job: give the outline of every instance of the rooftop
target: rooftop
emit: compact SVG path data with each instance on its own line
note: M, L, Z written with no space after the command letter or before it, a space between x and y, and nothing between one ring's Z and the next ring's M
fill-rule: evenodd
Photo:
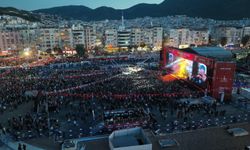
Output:
M110 146L114 148L126 147L135 146L151 144L151 143L147 137L146 137L144 132L143 129L139 128L132 128L130 129L118 130L113 132L109 137L110 144L111 144Z
M144 143L139 141L142 141L140 137L137 138L136 136L120 136L122 137L118 137L114 139L113 138L112 144L113 142L113 146L118 148L119 147L126 147L138 145L142 145Z
M183 50L185 51L196 54L206 57L215 59L220 60L231 60L233 56L231 52L219 47L197 47L193 48L188 48Z
M225 127L220 127L216 128L213 128L197 130L189 132L179 133L173 134L169 134L165 136L154 136L151 132L147 132L145 133L152 143L153 149L154 150L208 150L219 150L244 149L245 146L250 145L250 135L245 136L241 137L234 137L228 133ZM86 146L86 150L100 149L101 146L101 150L110 150L109 145L108 138L103 139L84 143ZM166 148L161 148L158 142L159 142L160 139L176 139L176 140L179 144L179 146ZM250 129L250 125L249 123L247 124L235 125L229 126L232 128L237 127L242 128L248 131L249 133Z

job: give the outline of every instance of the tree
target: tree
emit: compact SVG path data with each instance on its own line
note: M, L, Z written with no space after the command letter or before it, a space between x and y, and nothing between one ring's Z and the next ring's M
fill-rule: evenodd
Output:
M59 47L57 46L53 48L53 51L57 54L62 55L63 53L62 49Z
M76 49L77 54L79 57L83 57L85 54L85 49L83 44L78 44L80 45L76 45L75 51Z
M247 35L243 37L241 41L241 43L244 45L242 46L246 46L249 41L250 43L250 36L248 35Z
M212 37L209 33L209 41L208 39L210 45L211 43L212 45Z
M227 37L222 37L220 41L220 43L223 47L224 46L227 44Z
M140 47L144 48L146 45L143 41L141 44L140 42Z
M99 52L99 47L97 46L95 46L92 51L93 54L98 54Z
M133 48L132 45L129 45L128 48L128 50L131 50Z
M46 53L51 54L52 52L52 50L50 48L46 50Z

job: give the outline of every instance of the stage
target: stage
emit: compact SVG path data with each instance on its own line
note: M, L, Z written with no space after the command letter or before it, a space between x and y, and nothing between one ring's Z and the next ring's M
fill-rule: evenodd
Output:
M216 47L209 47L180 49L169 47L165 47L161 52L161 59L160 64L162 72L161 79L165 82L170 82L176 80L183 80L195 86L199 89L205 91L210 95L219 100L230 100L231 98L233 82L236 65L232 60L232 54L224 49Z

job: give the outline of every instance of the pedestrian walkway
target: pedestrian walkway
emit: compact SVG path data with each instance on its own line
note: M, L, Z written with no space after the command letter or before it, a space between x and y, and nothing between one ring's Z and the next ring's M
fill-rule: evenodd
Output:
M21 141L20 142L16 142L12 140L11 139L8 135L1 135L0 138L1 142L2 140L3 145L4 146L0 147L0 150L4 149L5 150L16 150L18 149L18 145L21 144L21 145L25 144L26 146L26 150L43 150L45 149L39 148L34 146Z
M25 144L26 146L26 150L44 150L46 149L39 148L29 144L22 142L8 142L7 144L9 148L14 149L12 150L16 150L17 149L19 144L23 144L21 145Z

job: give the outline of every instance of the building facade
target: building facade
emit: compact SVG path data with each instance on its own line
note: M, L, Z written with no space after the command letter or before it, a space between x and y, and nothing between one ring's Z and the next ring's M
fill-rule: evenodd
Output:
M204 45L208 45L209 41L209 33L208 29L192 29L194 30L190 30L190 44L192 45L199 46Z
M21 33L17 31L13 31L4 30L0 31L0 49L1 51L12 50L17 50L23 47L23 40L20 34Z
M131 41L131 37L130 39L131 35L131 30L127 29L123 29L125 30L119 30L117 33L117 46L120 48L124 49L128 49L129 45L130 47Z
M45 29L40 29L40 49L43 51L49 50L53 50L53 48L58 47L59 47L60 41L60 33L59 31L61 30L54 28L47 28L49 29L43 28Z
M72 32L73 48L74 48L78 45L85 45L85 37L84 30L82 29L73 29Z
M135 46L139 47L140 45L143 41L142 32L143 30L140 28L132 28L131 31L131 46Z
M250 37L250 26L246 26L248 27L244 27L243 32L243 36L249 35Z
M105 29L104 37L105 41L103 42L105 42L105 46L113 47L117 47L117 42L118 34L116 29L107 29L106 31Z
M162 48L163 38L163 28L161 27L154 27L152 28L153 36L153 41L152 45L153 43L153 48L161 49Z
M243 30L241 27L237 27L223 26L219 26L214 28L212 33L211 34L212 38L214 38L219 44L222 39L222 38L226 38L226 45L232 45L241 44L241 41Z
M190 30L188 29L183 28L181 29L170 29L169 32L169 40L168 44L169 46L178 48L181 45L190 45L191 41L190 43Z
M198 46L207 45L209 42L209 33L208 29L193 29L181 28L179 29L170 29L169 31L169 35L168 39L169 39L168 45L172 47L176 47L178 48L185 45L186 46L188 47L192 45L194 46Z
M85 47L88 51L89 50L93 49L96 45L96 41L97 37L96 34L96 30L95 26L89 26L85 25L84 28L85 45Z

